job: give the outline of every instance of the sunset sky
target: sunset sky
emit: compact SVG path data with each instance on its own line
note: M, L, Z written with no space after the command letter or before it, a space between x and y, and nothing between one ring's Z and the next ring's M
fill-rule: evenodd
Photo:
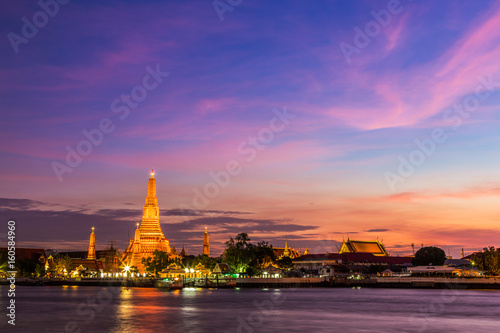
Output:
M267 240L275 246L284 246L285 236L292 247L318 253L334 250L344 236L362 240L382 240L392 255L412 254L411 244L438 245L455 257L491 245L500 246L500 3L492 1L471 2L411 1L241 1L239 5L214 8L213 1L71 1L46 15L35 0L1 2L0 7L1 52L0 193L1 221L17 220L18 246L53 248L63 250L86 250L91 226L96 226L97 249L104 249L112 240L123 251L142 215L150 169L155 169L163 232L170 242L192 254L201 253L205 225L210 231L213 255L220 254L224 241L240 232L248 232L253 241ZM212 175L233 167L227 186L215 185ZM67 161L68 151L85 151L87 156ZM36 19L41 26L36 33L23 25ZM89 153L84 132L96 134Z

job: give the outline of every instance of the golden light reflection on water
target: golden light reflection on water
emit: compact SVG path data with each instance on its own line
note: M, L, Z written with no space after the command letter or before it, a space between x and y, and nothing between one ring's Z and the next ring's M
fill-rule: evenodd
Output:
M119 297L119 302L117 310L117 320L119 324L115 332L131 332L134 330L133 319L133 306L132 302L133 298L133 289L122 288L120 293L118 297Z
M156 332L155 328L165 327L166 322L172 319L168 316L175 316L180 319L185 327L196 328L199 324L197 316L199 310L196 303L196 296L200 293L201 289L197 288L185 288L184 290L164 291L155 289L139 288L122 288L121 293L117 296L119 299L116 310L116 318L117 326L113 332L130 332L147 331ZM176 305L165 305L163 298L172 296L179 299ZM143 326L137 326L138 322L148 322L147 329Z

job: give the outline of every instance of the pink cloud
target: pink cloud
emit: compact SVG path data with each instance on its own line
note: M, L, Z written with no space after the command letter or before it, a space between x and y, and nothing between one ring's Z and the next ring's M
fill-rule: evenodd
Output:
M353 60L353 68L348 71L346 87L354 83L358 88L354 91L347 93L359 95L365 91L369 93L352 103L343 103L325 109L324 112L338 118L348 124L363 129L372 129L399 126L412 126L427 118L440 113L447 107L451 107L454 102L460 102L462 96L473 93L480 82L478 78L482 76L493 75L493 80L499 82L500 75L496 60L500 58L500 49L499 45L500 31L496 28L500 23L500 6L496 5L483 17L477 20L477 25L473 24L467 33L435 61L397 72L393 71L385 71L369 72L360 70L366 63L361 62L357 65ZM403 24L390 32L390 38L395 38L404 31Z

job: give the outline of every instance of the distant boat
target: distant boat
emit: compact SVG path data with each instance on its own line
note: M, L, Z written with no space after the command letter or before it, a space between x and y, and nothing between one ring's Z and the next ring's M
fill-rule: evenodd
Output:
M177 281L175 281L167 279L161 279L156 281L155 286L156 287L161 289L174 290L182 289L184 287L183 282L179 280Z

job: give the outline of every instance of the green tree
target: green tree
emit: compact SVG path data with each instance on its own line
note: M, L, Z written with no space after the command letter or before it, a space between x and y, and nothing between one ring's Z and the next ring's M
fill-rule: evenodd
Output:
M35 271L35 276L38 277L44 277L46 275L45 266L44 264L37 264Z
M193 255L189 255L182 258L181 265L185 268L194 268L199 262L199 258Z
M5 251L0 251L0 273L4 274L9 270L8 267L8 253Z
M234 240L232 237L225 243L226 247L224 255L225 256L225 260L233 272L238 273L246 272L248 266L253 258L253 246L250 242L250 238L249 238L247 233L239 233Z
M204 267L209 269L212 270L215 268L216 263L220 262L220 258L216 258L210 257L204 254L200 255L197 258L198 263L201 263Z
M146 271L157 276L159 272L166 268L169 264L173 262L169 257L167 253L164 251L155 250L152 257L144 258L142 259L142 263L145 267Z
M249 265L253 267L259 271L263 269L269 265L275 262L275 254L272 247L266 242L263 241L256 244L258 245L253 246L251 250L252 252L252 257L251 261Z
M72 261L70 257L67 254L63 256L59 254L55 256L54 256L49 265L47 272L50 277L54 277L57 275L64 275L64 273L70 274L73 269Z
M432 247L424 247L420 249L416 252L415 256L412 260L413 266L418 266L437 265L435 266L443 265L446 259L446 255L444 251L440 248L431 246Z
M478 268L480 270L485 272L489 275L496 275L500 274L500 251L491 245L490 247L485 247L482 252L477 253L473 255L472 260Z

